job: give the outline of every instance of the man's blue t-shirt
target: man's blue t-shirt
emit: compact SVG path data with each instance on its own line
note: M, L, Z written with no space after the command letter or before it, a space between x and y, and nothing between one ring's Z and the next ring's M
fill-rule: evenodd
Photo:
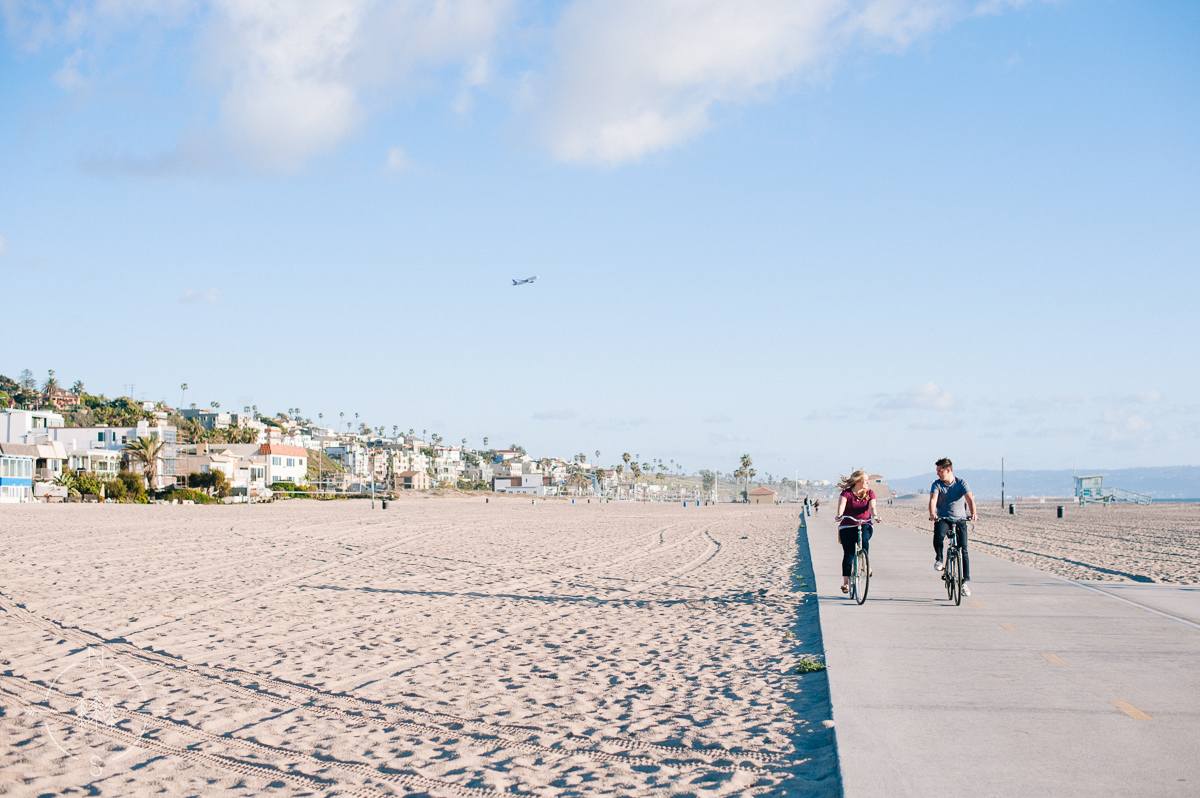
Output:
M937 494L936 507L936 514L938 518L945 518L957 520L965 520L969 517L966 508L966 494L970 492L968 484L961 478L956 477L950 485L937 478L933 483L930 492Z

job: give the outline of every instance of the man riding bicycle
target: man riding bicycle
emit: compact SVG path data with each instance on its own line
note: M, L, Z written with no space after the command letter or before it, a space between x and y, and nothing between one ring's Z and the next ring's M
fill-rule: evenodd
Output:
M951 459L943 458L935 462L938 479L933 482L929 498L929 520L934 521L935 570L941 571L944 543L947 535L953 531L962 554L963 578L963 596L971 596L967 583L970 579L969 561L967 550L967 521L976 521L977 513L975 500L966 481L953 475Z

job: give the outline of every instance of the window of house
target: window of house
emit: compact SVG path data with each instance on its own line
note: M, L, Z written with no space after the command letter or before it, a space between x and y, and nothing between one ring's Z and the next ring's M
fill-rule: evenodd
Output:
M104 432L98 432L97 434L97 438L98 442L103 442L105 436Z
M294 462L294 458L287 458L287 463L285 464L289 467L293 467L295 463Z
M273 456L272 459L272 465L279 466L281 463L281 458L277 456Z

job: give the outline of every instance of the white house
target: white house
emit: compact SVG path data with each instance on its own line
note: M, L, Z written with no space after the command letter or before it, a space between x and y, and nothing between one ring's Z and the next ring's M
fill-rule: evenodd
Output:
M539 473L534 473L507 477L497 476L492 478L492 490L496 492L503 492L542 496L546 493L545 487L549 482L549 478Z
M31 444L36 443L36 437L46 436L49 428L61 428L64 424L63 416L53 411L8 409L0 413L0 442Z
M158 462L157 484L151 487L159 490L174 483L177 471L176 427L160 421L153 426L145 420L140 420L136 427L117 427L99 426L77 427L49 427L42 430L38 442L44 437L46 442L61 442L69 463L72 456L81 464L85 458L90 464L105 458L97 450L120 453L126 444L145 437L157 438L163 443ZM111 455L106 459L111 463Z
M458 447L438 445L434 447L434 456L433 468L435 480L440 484L454 485L462 475L464 463L461 458L461 451Z
M304 448L271 443L264 443L259 447L258 454L265 457L266 484L284 483L307 484L307 469L308 451Z

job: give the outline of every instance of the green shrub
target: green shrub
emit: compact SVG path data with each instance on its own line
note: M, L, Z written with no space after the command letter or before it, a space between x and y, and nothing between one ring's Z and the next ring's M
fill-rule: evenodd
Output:
M165 500L180 500L178 501L190 500L198 504L218 504L219 501L199 491L183 488L174 488L162 495Z
M77 472L75 475L75 487L80 494L89 494L97 496L108 495L104 492L105 484L98 477L91 473L87 472Z
M219 498L223 498L229 495L230 485L224 471L215 470L207 472L192 472L186 480L189 487L202 489Z
M824 663L814 659L802 659L797 666L795 672L799 674L823 671L827 668Z
M141 475L125 470L118 474L117 480L123 484L125 492L121 500L132 502L144 503L147 499L144 481Z
M489 482L485 480L471 480L463 478L458 480L456 487L457 489L466 491L473 490L490 490L491 486Z
M276 482L269 486L270 490L274 492L279 493L286 498L307 498L308 494L306 489L306 485L287 482Z

